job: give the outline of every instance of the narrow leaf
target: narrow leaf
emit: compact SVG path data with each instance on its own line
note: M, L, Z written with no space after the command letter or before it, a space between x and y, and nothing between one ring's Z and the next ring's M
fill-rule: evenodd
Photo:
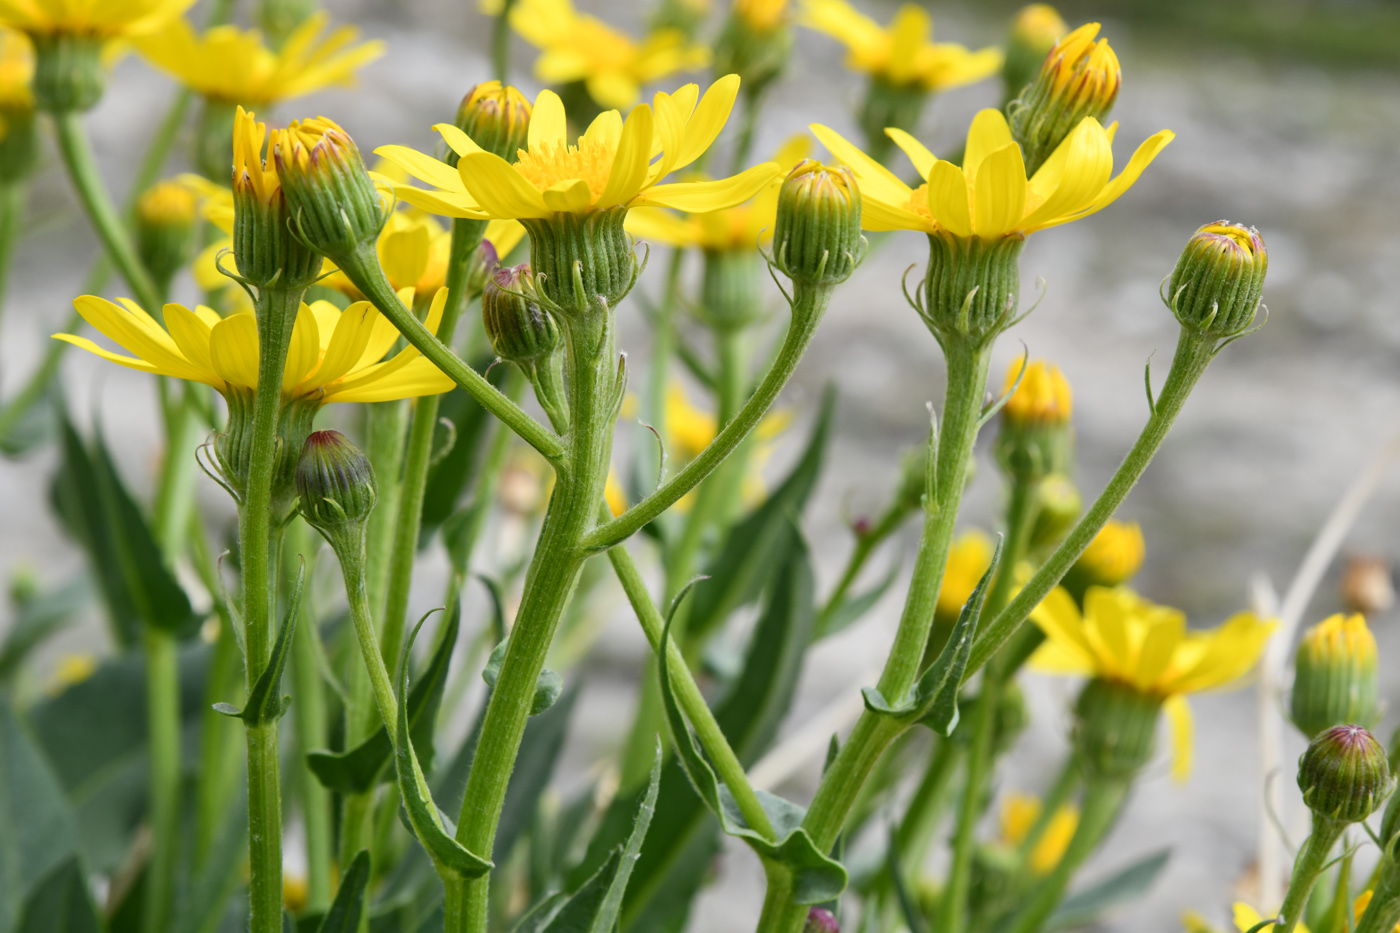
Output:
M354 933L359 928L360 918L364 908L365 894L370 875L370 852L366 849L357 853L348 869L342 877L335 897L318 929L318 933Z
M861 618L875 606L898 578L901 570L901 562L897 559L892 561L889 570L882 579L867 590L859 594L848 598L839 604L824 611L819 618L817 631L815 637L820 639L839 633Z
M1047 922L1047 932L1085 926L1095 922L1107 911L1124 905L1146 894L1169 862L1171 855L1171 849L1162 849L1143 858L1101 882L1065 899Z
M944 649L917 686L918 718L942 735L948 736L956 726L959 716L957 698L963 674L968 662L989 587L997 572L1002 554L1003 538L999 537L990 565L964 606Z
M293 635L296 627L305 579L305 560L300 560L296 581L267 665L250 690L247 702L241 711L227 702L214 704L214 709L222 714L242 719L250 726L265 725L279 720L289 707L291 698L280 693L281 681Z
M103 924L98 914L78 859L74 857L64 862L36 887L27 900L14 933L103 933Z

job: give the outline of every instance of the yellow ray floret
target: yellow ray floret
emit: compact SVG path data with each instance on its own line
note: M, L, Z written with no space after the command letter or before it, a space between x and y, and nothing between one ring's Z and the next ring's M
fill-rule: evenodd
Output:
M195 0L0 0L0 25L7 25L33 35L77 35L111 38L134 36L152 33L180 16L194 4Z
M1083 613L1063 588L1056 588L1030 615L1048 638L1030 659L1033 668L1044 672L1087 676L1123 683L1144 694L1161 698L1173 732L1175 755L1174 774L1180 779L1189 774L1192 730L1189 707L1183 698L1188 694L1225 687L1239 680L1254 666L1276 624L1248 612L1237 613L1213 631L1188 631L1184 612L1152 603L1126 588L1089 587L1085 596Z
M892 128L885 131L905 153L925 182L915 190L831 129L816 123L810 128L835 156L853 170L863 195L862 222L866 230L910 229L928 232L943 229L956 236L993 239L1012 234L1022 235L1077 220L1106 207L1128 190L1154 158L1175 136L1170 130L1159 131L1140 145L1122 172L1113 178L1112 142L1118 124L1105 128L1092 117L1083 119L1033 176L1027 179L1022 155L1000 110L986 109L977 114L970 129L962 167L938 158L907 132Z
M1029 866L1035 875L1047 875L1061 860L1077 828L1080 814L1078 808L1070 803L1064 803L1056 810L1029 855ZM1020 847L1040 818L1043 808L1042 801L1036 796L1012 791L1006 798L999 814L999 827L1002 844L1011 847Z
M518 0L511 12L510 24L520 35L543 52L534 64L537 78L548 84L584 83L591 98L603 107L620 108L630 107L639 98L642 85L681 72L704 67L710 60L706 47L688 42L682 33L673 29L658 30L638 41L594 17L576 12L571 0Z
M400 334L369 302L357 302L342 311L328 301L302 304L294 326L282 388L283 401L302 399L326 403L381 401L443 393L455 384L411 346L384 361ZM256 318L247 312L222 317L207 307L188 308L175 303L164 305L165 328L128 298L116 303L94 296L81 296L73 304L90 325L133 355L127 356L103 349L87 338L66 334L53 335L117 364L145 372L208 384L223 394L256 389L259 349ZM435 333L447 295L445 288L435 296L424 324Z
M146 59L203 96L232 104L264 106L334 85L353 86L357 69L384 54L384 42L376 41L354 44L360 33L354 26L343 26L322 37L330 16L320 12L299 26L276 52L269 48L260 33L227 25L214 27L200 37L185 19L178 19L159 32L136 40L136 46Z
M935 43L931 41L933 26L930 15L917 5L907 4L901 7L889 27L883 27L842 0L803 0L800 23L844 43L849 51L847 66L853 70L878 77L898 86L917 85L929 91L938 91L978 81L998 73L1004 57L999 49L989 48L973 51L955 43Z
M35 62L35 56L32 42L26 35L13 29L0 27L0 108L11 109L28 109L34 106L32 84Z
M435 127L460 158L456 170L435 158L402 146L383 146L375 152L434 187L431 191L405 185L394 188L401 199L430 212L457 217L508 219L546 218L561 212L581 214L603 209L649 205L700 213L732 207L752 197L780 172L776 163L763 163L728 179L658 185L662 178L693 163L717 138L735 103L740 79L733 74L717 80L701 98L696 84L687 85L673 94L657 93L652 105L637 105L624 121L618 111L604 111L572 145L569 141L563 101L551 91L542 91L535 102L528 133L528 146L514 164L483 150L451 123Z

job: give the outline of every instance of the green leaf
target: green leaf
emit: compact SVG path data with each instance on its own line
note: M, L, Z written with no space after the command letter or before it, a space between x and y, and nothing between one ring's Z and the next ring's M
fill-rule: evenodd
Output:
M65 861L39 884L30 894L14 933L103 933L103 925L89 890L78 859L73 857Z
M440 875L450 873L464 879L480 877L491 870L493 863L470 852L444 830L442 817L432 800L430 791L414 749L407 708L408 668L413 644L428 616L424 616L415 627L402 653L398 694L399 709L395 740L395 761L398 784L409 822L415 834L428 853Z
M895 827L891 824L888 834L886 848L886 870L905 924L911 933L928 933L928 923L920 912L908 889L903 868L901 863Z
M558 699L562 691L562 679L559 674L546 668L539 675L529 716L535 716L549 709ZM483 673L483 678L490 689L494 689L509 643L508 639L497 644L489 658Z
M300 560L297 577L267 665L250 690L247 702L242 710L227 703L216 703L213 708L220 713L243 720L250 726L264 725L276 722L286 713L292 698L281 694L281 681L292 638L295 632L306 573L304 560Z
M545 903L550 905L547 922L542 922L544 914L526 915L531 924L516 927L518 933L611 933L616 928L626 888L655 811L663 760L662 748L658 737L654 762L646 792L638 808L625 845L616 848L606 863L573 894L567 900L553 899Z
M461 609L459 600L452 608L427 667L410 691L407 703L410 726L415 750L422 749L418 759L425 771L432 771L435 755L434 730L445 689L448 671L459 630ZM322 784L330 790L348 794L368 792L381 780L393 780L385 767L393 756L393 747L386 729L381 726L370 738L347 752L312 751L307 755L308 766Z
M27 600L17 606L8 634L0 648L0 684L9 681L31 652L48 638L72 622L75 614L87 605L91 597L90 588L84 575L79 577L55 589Z
M827 449L834 409L835 393L829 389L824 395L819 413L806 448L795 467L763 504L750 515L732 527L703 572L709 579L705 586L697 590L689 608L687 631L691 637L700 638L724 622L737 609L758 599L764 587L782 561L789 543L795 517L804 509L821 471Z
M0 430L0 453L12 459L20 457L42 444L46 443L54 436L54 427L60 417L58 397L59 393L53 385L43 386L37 394L26 396L26 391L21 391L0 407L0 421L8 422ZM56 368L49 376L51 383L58 372Z
M847 879L846 868L821 852L801 825L805 812L802 807L761 790L755 793L778 837L775 843L746 825L727 787L722 786L697 746L675 698L670 679L669 664L665 663L675 611L689 590L689 585L676 599L666 621L657 655L664 661L658 665L663 701L677 750L677 756L697 793L719 820L723 832L744 840L763 859L783 865L793 874L794 899L799 903L814 904L833 899L844 890Z
M1002 540L1000 535L990 565L963 607L944 648L916 685L911 695L896 705L892 704L874 687L864 688L863 693L866 708L873 713L889 716L906 723L923 722L941 735L950 735L960 719L957 700L963 674L966 668L989 586L997 571L1002 553Z
M175 921L172 925L174 933L203 933L216 927L218 919L227 913L234 893L242 881L242 869L247 856L247 803L246 787L240 786L237 793L228 802L227 811L218 835L198 866L191 870L187 887L181 889L177 897Z
M547 787L566 740L572 711L579 692L577 684L564 694L557 704L528 722L508 787L493 846L493 860L504 863L516 841L532 824L538 811L538 804Z
M1077 893L1064 900L1047 922L1046 931L1054 931L1085 926L1098 921L1105 912L1133 901L1147 893L1169 861L1172 853L1169 847L1150 854L1098 884Z
M349 868L342 877L335 897L318 929L318 933L354 933L359 928L360 918L364 908L365 894L370 878L370 855L368 849L362 849L354 858Z
M53 872L76 853L78 841L75 815L63 794L59 781L37 745L4 698L0 696L0 930L12 930L20 916L30 895Z

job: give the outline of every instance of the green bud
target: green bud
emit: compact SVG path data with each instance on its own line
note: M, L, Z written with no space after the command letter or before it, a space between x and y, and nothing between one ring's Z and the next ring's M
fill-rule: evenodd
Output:
M256 121L254 115L238 107L233 126L233 159L231 183L234 203L233 256L239 274L259 288L275 284L284 289L310 285L320 276L322 255L301 242L290 230L292 217L285 191L272 164L271 154L264 158L265 125Z
M1261 300L1268 259L1264 242L1256 229L1223 221L1201 227L1190 239L1171 276L1165 300L1181 324L1213 337L1226 338L1240 334L1254 322Z
M1039 482L1036 493L1037 509L1029 539L1029 547L1033 550L1046 548L1058 544L1077 521L1083 509L1083 499L1070 477L1060 473L1052 473Z
M747 95L751 101L765 90L786 68L793 46L792 30L787 26L785 4L779 0L738 0L733 6L721 32L715 42L713 68L716 75L738 74Z
M992 339L1014 320L1019 298L1019 257L1025 242L1025 236L1016 232L990 241L977 236L959 237L941 228L928 235L930 254L922 291L923 306L920 310L926 324L939 339L970 339L979 343Z
M1111 110L1121 86L1121 66L1107 39L1094 40L1101 26L1092 22L1077 29L1057 42L1046 56L1035 79L1008 108L1013 138L1023 147L1026 175L1032 176L1078 125L1087 117L1103 121Z
M36 106L41 111L52 114L89 111L100 100L105 88L105 75L101 60L106 40L100 36L63 33L43 34L32 34L36 55L33 88Z
M1362 822L1373 813L1393 788L1393 781L1384 748L1367 730L1358 725L1339 725L1328 729L1317 736L1299 759L1298 783L1305 803L1316 815L1346 823Z
M1332 726L1351 722L1370 729L1379 718L1377 645L1362 616L1337 614L1306 630L1295 654L1295 677L1291 700L1291 716L1296 726L1310 739Z
M524 296L533 285L529 264L523 264L513 267L501 267L488 277L481 299L483 322L494 351L502 359L519 364L528 371L537 363L555 351L560 342L559 330L552 317L536 302Z
M30 176L38 165L39 153L38 139L35 126L35 109L30 105L0 105L0 183L11 184L22 181Z
M1086 683L1076 703L1074 741L1089 774L1126 779L1134 775L1151 760L1155 745L1156 725L1164 698L1140 691L1125 683L1097 678Z
M517 89L494 80L480 83L471 88L458 107L455 124L482 149L514 163L518 151L528 147L528 128L532 110L531 102ZM454 151L449 150L445 160L449 165L456 166L459 158Z
M845 166L831 168L808 158L797 164L783 182L779 193L773 247L773 261L777 268L792 279L815 284L834 285L847 279L863 259L868 245L861 233L861 194L852 174Z
M377 497L374 473L367 457L343 435L333 429L312 433L306 440L296 467L295 477L302 515L311 526L317 529L338 552L344 546L363 546L366 523L375 506Z
M762 313L759 254L751 248L743 250L705 250L700 304L697 313L705 323L718 330L738 330L753 324Z
M197 205L195 195L186 185L168 180L157 183L141 195L136 206L138 252L142 262L163 293L168 292L171 280L188 261L192 252Z
M701 26L705 24L710 12L709 0L662 0L654 8L647 22L648 34L670 29L679 33L687 40L693 40Z
M368 174L355 142L339 125L323 116L294 122L285 129L273 133L270 147L293 221L293 228L310 246L343 266L338 260L363 246L374 247L386 217L385 205Z
M1035 483L1050 474L1067 472L1072 467L1074 436L1070 420L1072 412L1072 390L1058 367L1041 360L1026 362L1023 356L1015 360L1008 369L1003 392L1010 394L1001 411L1000 426L995 449L996 460L1007 474L1025 483Z

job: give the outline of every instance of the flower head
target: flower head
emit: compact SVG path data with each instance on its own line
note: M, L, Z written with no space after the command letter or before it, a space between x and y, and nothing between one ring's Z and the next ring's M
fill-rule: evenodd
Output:
M1343 723L1353 723L1368 728L1374 726L1380 712L1377 699L1378 655L1376 641L1361 614L1336 614L1304 631L1295 656L1295 675L1290 711L1294 722L1309 739L1330 727Z
M1080 810L1071 803L1064 803L1053 815L1029 855L1029 866L1035 875L1047 875L1060 862L1078 826ZM1042 801L1034 795L1011 792L1003 802L998 821L1002 843L1010 847L1019 847L1040 819L1043 808Z
M1057 42L1044 59L1037 76L1008 107L1014 139L1022 145L1029 173L1036 171L1079 123L1089 117L1102 121L1111 110L1121 86L1121 66L1107 39L1094 40L1101 26L1091 23L1077 29Z
M153 32L180 16L194 4L195 0L0 0L0 23L33 35L72 35L91 36L103 39L139 36Z
M1235 336L1253 323L1262 298L1262 288L1268 268L1268 257L1264 242L1256 229L1222 220L1199 228L1184 249L1167 287L1166 302L1181 323L1209 335L1224 337Z
M456 125L483 150L494 153L510 161L517 151L528 144L528 125L533 107L528 99L516 88L494 80L477 84L467 92L458 108ZM447 160L449 165L455 166L458 155L453 151Z
M231 25L216 26L199 36L184 18L173 20L165 29L137 40L136 45L146 59L207 99L253 107L263 107L334 85L354 86L357 69L384 54L384 43L375 40L354 45L359 30L345 25L321 37L330 17L319 12L297 27L276 52L270 48L257 30L243 30Z
M371 181L357 146L348 133L332 120L320 116L292 122L284 129L275 132L269 144L278 175L286 190L288 205L300 237L328 256L339 260L342 254L375 239L382 229L387 211L384 199Z
M773 265L794 280L832 284L844 281L863 260L868 245L861 233L861 192L849 168L841 165L829 167L815 160L805 159L792 168L784 179L779 191L774 239Z
M1062 17L1052 5L1044 3L1034 3L1022 8L1012 20L1010 32L1012 41L1033 48L1038 48L1043 56L1067 31L1067 27Z
M1033 360L1027 363L1024 356L1013 362L1008 371L1003 393L1011 393L1002 410L1005 420L1021 423L1044 423L1063 424L1069 421L1072 411L1072 389L1057 366L1042 360Z
M1087 676L1122 685L1137 693L1163 701L1174 732L1175 762L1173 772L1181 780L1190 773L1192 722L1185 695L1225 687L1239 680L1254 666L1276 624L1248 612L1237 613L1214 631L1188 631L1184 612L1152 603L1125 588L1090 587L1085 597L1083 613L1066 590L1057 587L1030 615L1048 638L1030 659L1034 669L1049 673Z
M516 32L543 52L534 65L537 79L550 85L583 82L594 101L606 108L626 108L639 98L641 86L680 72L704 67L710 60L706 47L688 42L682 32L664 28L638 41L594 17L577 12L570 0L519 0L512 9L509 21Z
M1023 235L1083 218L1107 206L1128 190L1159 152L1175 137L1164 129L1143 142L1120 175L1112 178L1114 123L1106 129L1094 118L1085 118L1028 180L1020 147L1013 140L1005 117L998 110L982 110L971 124L962 166L938 159L910 134L893 128L886 131L909 158L925 183L914 189L828 127L814 124L811 129L836 157L851 167L863 191L865 230L911 229L931 233L944 230L957 237L978 237L986 240Z
M1116 586L1131 579L1142 566L1145 553L1144 538L1139 524L1112 519L1107 522L1080 556L1071 572L1072 577L1082 578L1082 584L1078 588L1081 593L1089 586Z
M901 7L889 27L882 27L843 0L803 0L800 22L845 44L849 51L847 66L853 70L872 75L896 86L916 85L927 91L939 91L978 81L997 73L1002 64L1002 54L999 49L989 48L974 52L958 44L931 42L932 21L926 11L911 3Z
M971 530L960 535L954 542L949 553L936 606L937 615L944 618L955 619L990 566L994 550L994 544L990 537L978 530Z
M733 15L741 19L754 32L767 32L777 28L783 22L788 6L788 0L733 0Z
M1297 782L1305 803L1315 815L1347 823L1361 822L1371 815L1394 787L1385 749L1370 732L1358 725L1336 725L1316 736L1300 758Z
M283 404L303 400L318 404L380 401L443 393L455 384L410 345L388 360L383 359L400 337L397 329L368 302L357 302L342 311L326 300L302 305L295 321L282 387ZM259 348L256 321L252 313L240 312L222 318L208 307L189 308L175 303L164 305L164 327L132 301L123 298L118 304L95 296L75 298L75 307L90 325L133 355L127 356L102 348L87 338L62 333L54 336L127 368L207 384L226 396L256 390ZM446 301L446 290L437 293L424 323L435 332Z
M739 205L760 190L779 172L775 163L764 163L726 180L657 184L666 176L693 163L716 139L734 105L739 80L732 77L719 79L701 98L696 85L687 85L674 94L657 93L652 104L635 106L625 121L617 111L604 111L573 145L567 140L563 101L551 91L542 91L536 100L529 127L528 147L514 164L481 149L472 139L449 123L435 126L459 159L457 172L436 159L398 145L382 147L376 153L436 187L433 191L397 185L395 191L405 201L430 212L458 217L514 219L548 218L556 213L585 214L614 207L663 206L697 213Z

